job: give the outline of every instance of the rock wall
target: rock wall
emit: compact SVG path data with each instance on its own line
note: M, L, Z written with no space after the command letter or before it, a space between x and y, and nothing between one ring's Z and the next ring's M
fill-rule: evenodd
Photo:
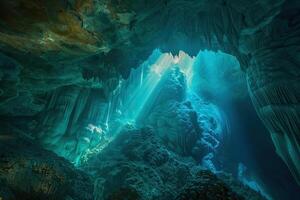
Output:
M76 200L89 199L93 199L92 193L93 189L93 183L89 176L77 169L65 159L57 156L52 152L43 149L39 146L24 138L8 138L4 141L2 137L0 144L1 149L0 156L0 180L1 184L0 195L3 198L10 200L24 199L28 200L35 199L72 199Z
M300 95L299 91L300 70L299 66L300 62L299 57L299 17L299 5L291 2L287 2L283 5L282 12L274 18L271 24L255 35L255 40L256 48L252 50L253 57L250 62L250 65L246 72L250 94L254 105L258 114L270 132L277 152L285 162L296 179L299 184L300 178L300 151L299 147L300 143L300 116L299 103Z
M95 147L100 141L103 133L102 132L105 128L105 121L108 103L107 104L103 90L99 89L82 88L77 86L66 86L56 90L51 94L49 94L49 100L45 110L38 115L38 125L35 131L37 140L47 149L51 150L75 163L79 162L80 157L87 149ZM92 127L97 127L100 131L95 131Z

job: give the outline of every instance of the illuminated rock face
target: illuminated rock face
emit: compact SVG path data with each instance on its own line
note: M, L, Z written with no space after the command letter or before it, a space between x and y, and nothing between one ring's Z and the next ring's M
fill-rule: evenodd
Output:
M38 126L35 128L35 132L38 133L37 140L42 144L44 148L51 150L60 155L77 164L80 156L86 149L94 147L99 144L102 135L101 131L94 130L90 125L100 125L99 122L103 121L105 117L105 113L107 106L103 91L99 89L80 88L72 86L65 86L54 91L50 96L49 102L45 110L39 114Z
M211 166L205 166L212 170L216 170L213 161L214 153L218 152L218 147L221 142L223 132L222 127L223 120L220 116L220 110L214 105L206 102L198 97L187 85L186 75L179 68L185 67L178 64L173 64L162 76L160 81L145 104L143 109L139 115L137 122L138 124L149 125L153 127L158 132L158 137L162 139L167 147L178 154L184 156L192 156L198 162L204 162Z

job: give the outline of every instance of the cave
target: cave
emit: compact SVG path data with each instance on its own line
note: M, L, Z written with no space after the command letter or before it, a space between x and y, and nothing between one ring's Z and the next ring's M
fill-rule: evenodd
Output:
M0 2L0 200L212 200L300 200L300 2L296 0L134 0L13 0Z

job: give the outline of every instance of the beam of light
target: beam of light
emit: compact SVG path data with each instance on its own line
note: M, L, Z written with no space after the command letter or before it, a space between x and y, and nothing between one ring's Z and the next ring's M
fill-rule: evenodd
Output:
M109 124L109 122L111 110L111 100L109 100L108 106L106 119L105 124L108 129L109 125L108 122Z
M118 103L112 103L113 105L109 103L108 107L112 107L111 110L119 115L119 120L124 123L135 123L135 122L140 114L152 95L160 81L163 76L168 69L174 66L178 66L185 75L189 86L193 76L193 67L195 58L190 56L182 51L180 51L178 55L173 55L170 53L163 53L158 50L154 50L152 54L141 66L136 69L133 69L130 76L128 80L124 80L125 83L122 88L121 87L118 99ZM109 120L106 120L106 124L109 124Z
M178 56L175 56L175 58L178 57L178 61L177 63L179 66L180 70L184 73L186 77L188 89L191 86L194 73L193 75L193 70L195 62L195 57L190 57L189 55L182 51L180 51Z
M175 56L173 60L174 64L178 64L180 60L179 56Z
M149 66L148 67L149 71L147 74L143 79L143 81L140 87L136 87L131 91L128 92L132 94L131 95L130 97L125 99L125 105L123 105L123 113L127 114L126 118L135 121L137 117L140 113L144 106L155 89L160 81L163 75L172 64L173 62L173 56L170 54L161 54L155 63Z

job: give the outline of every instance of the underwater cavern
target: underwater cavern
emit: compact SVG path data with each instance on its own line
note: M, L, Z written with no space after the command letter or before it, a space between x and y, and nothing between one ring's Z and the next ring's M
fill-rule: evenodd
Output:
M0 200L300 200L300 0L0 0Z

